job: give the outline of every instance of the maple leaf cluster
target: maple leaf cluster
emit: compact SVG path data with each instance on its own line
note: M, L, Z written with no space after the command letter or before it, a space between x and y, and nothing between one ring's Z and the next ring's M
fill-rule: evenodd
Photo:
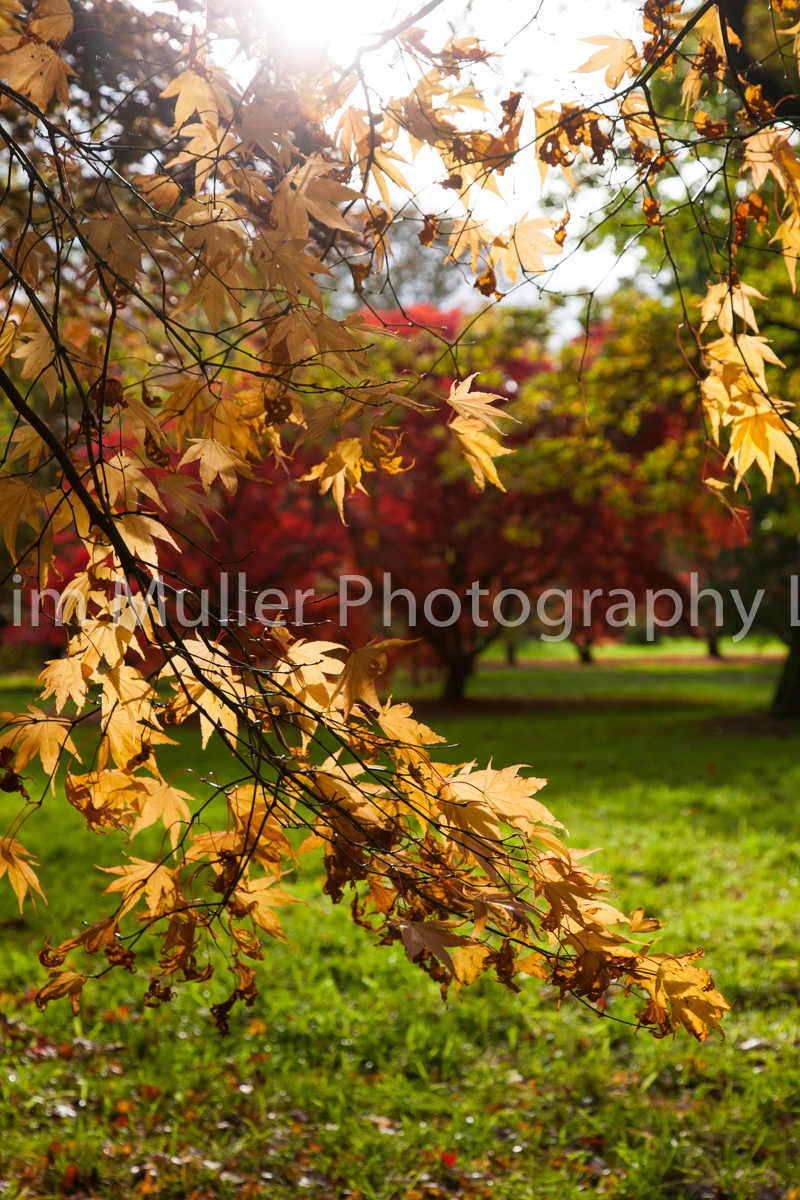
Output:
M519 91L492 106L479 86L491 55L474 37L453 35L435 49L410 15L350 62L285 62L253 12L223 0L192 16L98 0L87 15L64 0L41 0L31 9L3 0L0 58L4 222L0 231L0 388L12 411L0 482L5 547L14 569L42 589L53 581L57 538L69 534L85 551L85 564L64 585L65 652L42 671L40 703L1 719L2 790L24 802L0 846L0 865L21 903L41 885L19 835L34 808L22 773L37 759L51 783L65 766L64 796L94 831L130 840L154 828L162 838L155 858L130 857L109 872L109 913L41 957L51 974L38 1003L66 996L77 1007L86 980L110 967L134 970L137 939L147 932L162 943L144 1002L166 1003L178 983L207 981L216 969L204 950L228 948L234 989L211 1010L222 1030L235 1003L253 1004L263 938L284 936L277 910L296 901L282 884L298 855L321 849L329 898L350 896L353 915L448 989L492 970L508 988L533 974L593 1004L614 984L643 995L639 1021L662 1035L681 1026L702 1040L728 1007L696 956L657 953L647 936L658 923L610 905L607 878L564 842L560 824L537 797L544 781L506 769L440 763L431 749L442 741L403 704L381 699L376 684L394 639L357 649L274 630L251 631L204 599L179 570L188 528L207 523L220 495L283 471L320 493L343 522L349 496L414 469L414 452L385 419L406 407L425 418L419 375L395 377L378 366L382 325L328 303L328 293L351 284L362 300L391 281L392 241L399 218L418 221L420 243L494 304L506 288L548 275L569 246L570 215L534 210L493 228L479 216L482 192L496 195L530 139L543 188L560 174L571 189L629 172L618 203L640 205L642 230L666 239L673 213L654 193L658 176L681 168L681 155L729 150L749 182L731 210L730 231L694 330L701 407L735 487L754 464L770 484L777 458L798 474L790 403L771 396L767 370L781 365L755 321L756 292L734 269L749 229L774 230L793 282L800 242L800 168L792 127L735 67L736 38L712 3L684 15L680 4L646 0L638 40L600 34L579 74L604 81L597 103L527 104ZM467 463L477 489L503 488L513 419L496 395L457 369L457 345L439 336L454 365L449 397L437 397L448 446ZM204 798L163 772L161 749L190 717L230 751L236 772ZM403 63L403 87L377 104L368 62L389 54ZM424 211L409 177L417 158L441 177L441 211ZM681 74L680 115L656 111L653 88ZM252 59L246 85L222 66L234 43ZM211 829L204 814L212 798L222 797L228 819ZM723 118L713 99L728 89L743 106Z

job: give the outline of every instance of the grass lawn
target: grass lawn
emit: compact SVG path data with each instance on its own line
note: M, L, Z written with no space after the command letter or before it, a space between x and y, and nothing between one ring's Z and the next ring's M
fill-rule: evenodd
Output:
M654 1040L619 1022L635 1009L618 997L602 1019L570 999L557 1011L554 996L531 979L518 996L485 981L443 1006L437 988L394 948L378 948L319 892L320 863L309 863L294 886L309 902L281 913L291 944L272 944L261 972L262 994L253 1010L234 1011L230 1037L222 1040L207 1019L207 1008L231 989L223 966L202 993L190 989L168 1008L141 1011L144 980L131 975L87 988L81 1027L57 1004L41 1015L30 1003L30 990L44 976L34 957L46 932L61 940L94 912L106 880L91 864L123 862L117 837L89 838L65 802L48 800L22 838L39 852L50 907L20 920L8 886L0 884L0 984L5 1022L0 1193L4 1197L272 1197L419 1199L452 1197L559 1200L594 1194L652 1200L796 1200L800 1195L800 944L798 798L800 794L800 739L748 734L739 715L767 703L777 667L758 662L710 668L607 664L597 669L485 670L472 682L473 697L516 694L534 702L527 707L484 703L425 717L455 742L454 759L494 757L495 766L522 761L550 779L546 802L569 827L573 845L604 846L596 860L613 873L621 909L644 908L669 920L661 948L679 950L703 944L718 985L733 1005L725 1041ZM196 735L189 729L172 765L200 764ZM3 697L2 708L21 705L20 693ZM217 756L207 764L224 778L225 762Z

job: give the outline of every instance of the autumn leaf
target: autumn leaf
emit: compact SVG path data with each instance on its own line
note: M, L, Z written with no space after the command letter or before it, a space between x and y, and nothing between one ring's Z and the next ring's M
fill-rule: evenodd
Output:
M403 761L415 762L425 758L427 754L425 747L439 743L444 743L446 739L412 717L412 706L406 703L392 704L391 697L384 707L380 709L377 720L381 728L395 746L395 751Z
M121 514L115 514L113 518L131 553L139 557L153 572L158 565L157 540L163 541L177 548L176 544L172 535L162 522L137 512L128 512Z
M409 464L404 463L399 450L402 439L402 433L396 433L392 439L391 433L384 433L375 427L370 434L370 451L374 465L378 468L392 475L404 473L411 470L415 465L413 461Z
M512 449L503 446L484 432L485 426L481 421L459 417L448 426L455 435L462 453L472 470L474 479L480 491L484 491L486 479L502 491L506 490L500 481L493 460L498 457L513 453Z
M0 56L0 77L7 79L9 86L24 95L28 96L33 104L42 111L46 109L54 92L58 100L65 105L69 103L68 76L75 76L75 71L61 59L57 50L48 45L30 42Z
M487 961L491 954L491 947L479 943L460 947L452 954L452 959L455 977L458 983L469 985L475 982L487 967Z
M338 442L329 453L326 460L301 477L301 481L320 480L320 492L324 494L331 490L342 522L346 524L344 517L345 486L349 485L352 490L366 491L361 483L362 472L375 470L374 466L364 457L364 449L360 439L352 438Z
M661 209L658 200L651 196L645 196L643 202L643 212L646 221L649 226L658 226L662 224Z
M500 432L499 426L495 423L498 417L516 421L509 413L500 413L492 407L494 401L503 399L500 395L478 392L471 392L470 387L477 374L472 374L465 380L452 384L448 402L458 415L468 421L478 420Z
M191 813L188 803L192 798L189 794L171 786L163 780L143 778L140 782L146 793L138 816L130 832L131 841L142 829L149 827L160 819L169 833L173 850L177 845L182 824L191 822Z
M446 787L447 794L465 804L480 802L488 807L503 821L522 829L526 833L534 836L541 831L536 827L543 824L563 829L563 825L552 815L547 808L532 797L546 784L546 780L533 777L526 778L517 774L521 768L517 765L495 770L490 766L484 770L462 772L449 778Z
M375 679L386 670L388 663L385 650L410 645L413 641L395 638L379 641L375 639L366 647L353 651L348 657L329 702L329 708L341 692L345 693L343 714L346 718L359 698L375 710L380 710L381 706L377 693Z
M554 233L557 223L547 218L536 218L529 220L524 218L506 234L495 240L491 254L493 262L499 262L512 283L516 283L520 266L527 274L536 275L544 273L547 269L542 256L560 255L563 247L555 240Z
M76 748L70 736L70 724L67 719L50 717L38 708L27 704L28 714L0 713L0 719L7 727L0 734L0 747L9 746L15 750L17 767L21 770L36 757L40 757L42 767L46 774L52 776L62 751L66 750L80 761Z
M639 907L632 912L629 919L630 930L634 933L651 932L663 927L663 923L653 918L645 918L643 909Z
M729 449L724 465L733 460L737 471L737 485L753 462L757 462L765 478L767 491L771 490L776 456L782 459L792 470L796 483L800 483L800 469L793 439L800 433L800 427L767 405L758 402L760 398L754 398L756 402L753 408L738 415L733 421Z
M14 321L5 320L2 326L2 332L0 332L0 367L4 364L14 344L18 330L18 326Z
M403 925L401 937L409 960L414 961L422 952L427 951L441 962L444 967L454 976L456 972L455 965L447 947L463 946L469 942L467 938L454 932L452 925L444 921L415 922L409 921Z
M70 970L62 971L51 971L47 982L38 992L35 997L36 1007L43 1012L51 1001L65 997L69 998L73 1015L77 1016L80 1010L81 993L87 977Z
M142 784L124 770L107 768L83 775L76 775L68 770L65 781L65 792L67 800L84 818L88 829L94 832L106 829L121 829L129 826L135 818L141 799Z
M642 987L650 997L651 1004L639 1017L644 1022L658 1024L664 1033L671 1032L680 1024L700 1042L707 1040L711 1028L721 1033L720 1020L730 1006L715 988L713 978L707 970L694 965L702 950L693 954L680 956L653 955L640 958L628 977Z
M742 333L735 336L727 334L704 347L705 355L715 363L727 364L747 371L761 388L766 392L765 364L770 363L784 368L784 365L771 348L767 339L763 337Z
M150 916L159 916L171 910L175 895L175 885L172 871L162 864L132 857L131 864L111 868L99 867L102 871L119 876L105 890L104 894L122 892L122 905L120 917L137 905L141 899L145 898L147 911Z
M516 973L524 973L534 978L543 979L548 979L551 973L542 955L535 953L518 958L515 965Z
M273 878L262 877L244 881L234 891L235 899L246 909L247 913L256 926L271 936L286 941L287 939L277 918L272 910L277 907L305 902L286 893L278 886Z
M246 462L235 450L212 438L189 439L193 443L179 462L179 467L194 461L200 461L200 479L207 494L211 493L211 485L218 476L228 492L233 495L237 492L239 475L250 479L254 477L251 469Z
M633 43L628 39L617 36L600 35L580 39L585 42L602 47L591 56L589 60L576 69L576 73L592 73L605 68L605 83L609 88L616 89L624 77L635 78L641 68L641 61Z
M28 426L20 426L11 435L13 447L6 460L9 465L19 459L27 457L29 471L34 472L38 466L42 456L47 454L47 446L37 431Z
M3 536L6 547L13 560L16 556L16 546L19 524L22 519L37 532L40 527L38 508L42 498L38 487L30 481L14 476L0 476L0 513L3 523Z
M229 121L233 112L231 101L232 89L223 79L220 73L203 65L201 71L188 69L174 79L161 94L162 98L177 97L176 101L173 128L180 129L196 112L200 119L216 125L221 119Z
M45 41L60 45L72 31L74 22L72 7L69 0L38 0L32 11L27 26L27 33Z
M83 675L81 659L78 655L48 661L39 676L39 681L45 686L40 699L45 700L51 695L55 695L57 713L61 712L67 700L71 698L79 712L83 706L86 692L86 681Z
M40 379L46 390L52 404L59 386L59 376L55 366L56 356L55 347L49 334L45 330L34 334L23 334L24 340L12 353L12 358L24 360L20 375L23 380Z
M734 316L739 317L744 327L749 326L756 335L759 331L750 298L767 299L755 288L746 284L725 282L714 284L708 284L707 293L700 305L701 311L701 333L711 321L716 320L723 333L731 334L735 333Z
M273 210L276 221L294 237L305 243L309 235L309 216L327 227L349 232L351 227L346 222L336 205L357 199L362 194L327 177L331 165L320 158L312 157L305 163L292 168L286 175L276 190Z
M30 852L26 850L19 842L12 838L0 839L0 878L7 874L18 901L20 914L23 910L23 903L26 895L30 889L34 890L46 901L45 895L40 886L38 878L27 860L31 858Z

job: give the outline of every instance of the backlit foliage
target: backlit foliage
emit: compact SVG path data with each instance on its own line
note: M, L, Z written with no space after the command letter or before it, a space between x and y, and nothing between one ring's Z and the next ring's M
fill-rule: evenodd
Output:
M12 412L0 485L5 543L16 569L43 588L53 584L54 537L70 529L86 550L86 566L68 585L66 654L44 668L40 704L2 718L2 789L24 803L0 844L0 867L20 901L39 888L32 852L17 840L37 804L55 803L55 771L66 764L65 795L93 832L120 838L122 863L108 872L108 908L77 936L41 952L50 974L37 1003L68 996L76 1012L85 980L111 969L133 970L145 934L159 942L144 1002L162 1004L178 983L208 981L215 967L204 951L219 945L235 978L212 1011L221 1030L235 1002L253 1003L264 938L283 938L279 909L294 902L283 877L300 854L323 849L328 897L351 900L353 919L394 943L447 990L491 970L510 989L526 974L594 1004L614 982L642 997L637 1019L660 1036L682 1026L702 1040L728 1007L694 953L673 957L653 948L654 918L620 912L608 901L608 880L583 851L566 848L561 825L538 798L544 781L506 769L438 762L439 736L375 689L393 640L349 652L335 641L294 637L285 626L252 630L216 608L205 627L191 580L159 574L159 550L180 545L188 519L203 520L217 493L294 466L292 448L326 443L298 486L321 488L345 520L348 494L413 466L414 451L386 428L398 406L412 404L409 381L383 377L371 364L377 328L327 300L338 287L366 297L366 281L390 280L393 228L399 216L418 221L419 240L488 299L548 270L570 249L570 213L529 212L500 229L483 223L478 202L526 155L536 157L539 179L581 188L591 173L667 241L670 213L653 186L661 173L680 175L690 157L732 182L729 229L717 234L719 271L693 324L709 433L736 484L754 464L771 480L776 456L798 471L788 402L772 397L767 371L781 365L757 326L758 294L736 274L737 252L752 226L773 230L793 280L800 246L800 166L790 125L731 66L731 36L714 3L684 14L680 4L646 0L640 40L592 35L593 54L577 71L608 90L599 103L528 106L516 91L493 108L481 92L490 52L470 35L432 44L412 14L344 64L288 61L254 6L211 0L188 20L114 1L40 0L31 11L3 0L0 387ZM507 414L472 379L460 379L448 400L453 448L464 455L479 487L501 486ZM199 718L203 744L220 738L230 752L231 772L200 800L160 767L160 749L187 718ZM444 199L438 213L423 212L406 177L418 156L436 164ZM370 59L402 59L407 88L379 99L369 79ZM652 89L676 76L683 90L667 116L655 111ZM54 795L29 798L24 770L37 757ZM236 72L222 68L233 44L243 48ZM141 858L132 840L158 848Z

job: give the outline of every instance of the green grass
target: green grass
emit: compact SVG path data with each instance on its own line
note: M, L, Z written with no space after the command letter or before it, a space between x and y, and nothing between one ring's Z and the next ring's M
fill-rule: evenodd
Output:
M592 655L597 662L627 660L657 662L674 657L703 659L707 658L707 644L704 638L683 636L663 637L657 642L603 642L592 647ZM761 633L753 633L736 643L729 635L721 638L719 644L720 653L725 657L746 658L773 658L786 652L786 645L771 636ZM535 660L541 663L565 662L578 663L578 655L574 644L568 640L546 643L536 637L517 642L517 655L523 661ZM484 662L506 661L506 645L498 639L489 646L482 656Z
M570 657L548 653L525 661L524 667L510 668L497 659L482 660L467 687L467 697L486 700L502 697L515 697L547 708L554 700L559 705L573 706L604 701L614 705L626 706L674 704L734 709L767 708L780 668L775 662L764 661L757 655L731 662L699 658L677 666L663 659L659 647L643 652L637 647L638 655L630 662L618 657L601 659L591 666L580 666L573 653ZM398 693L425 698L437 696L441 691L441 680L428 679L414 686L400 672L394 687Z
M309 903L282 912L291 944L269 946L256 1007L234 1014L231 1037L222 1041L208 1021L206 1009L227 991L222 977L157 1011L140 1009L144 980L131 975L87 989L80 1040L67 1012L57 1005L40 1015L29 1003L29 989L43 977L34 956L46 932L63 939L98 902L104 879L90 864L123 861L117 838L87 838L77 815L49 799L24 836L39 852L51 908L21 920L2 887L0 977L6 1017L18 1023L0 1070L3 1196L206 1197L424 1198L453 1197L560 1200L595 1195L661 1200L789 1200L800 1181L800 1071L798 1053L800 837L797 826L800 744L794 737L747 736L729 718L767 700L777 668L757 665L711 669L602 667L610 692L571 668L487 673L493 692L568 698L570 677L583 688L584 706L451 712L429 719L454 742L453 759L494 757L495 766L523 760L549 779L547 803L570 828L572 845L604 847L595 860L613 873L620 908L638 905L669 920L661 946L668 951L704 946L718 985L733 1004L724 1041L654 1040L617 1021L635 1010L620 996L601 1019L568 999L557 1012L555 997L531 979L518 997L486 980L444 1006L435 987L393 947L381 948L319 893L320 863L307 864L295 886ZM196 735L190 730L172 763L200 765ZM627 695L629 707L608 707L603 697ZM222 774L226 762L218 755L206 767Z

